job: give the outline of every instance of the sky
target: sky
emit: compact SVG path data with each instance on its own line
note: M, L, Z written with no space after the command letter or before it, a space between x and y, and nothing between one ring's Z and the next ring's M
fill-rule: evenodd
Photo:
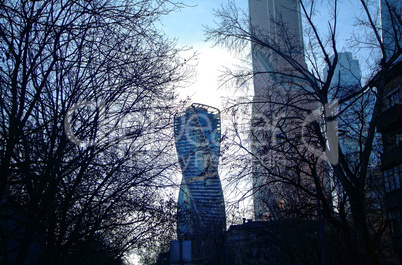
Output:
M233 94L233 90L229 92L227 88L220 88L219 77L222 73L224 67L229 67L237 62L236 58L223 48L213 47L212 43L206 42L203 30L203 26L213 26L215 19L213 15L213 11L221 7L222 4L226 4L228 0L184 0L183 2L189 6L172 13L162 19L162 28L169 38L177 38L177 47L190 47L193 52L197 52L198 56L196 61L194 61L196 75L192 80L188 87L179 90L180 97L184 99L189 97L193 103L201 103L222 109L222 100L230 94ZM248 0L235 0L237 5L246 11L248 4Z
M189 85L185 88L179 90L179 96L184 99L189 97L192 103L200 103L216 107L222 110L225 98L246 95L250 96L250 91L235 94L233 89L224 88L220 88L219 77L222 73L223 67L230 67L239 62L230 53L223 48L217 47L212 47L212 43L204 42L205 38L203 30L203 26L214 26L214 20L218 20L213 15L213 11L226 4L228 0L182 0L188 7L172 13L162 18L161 23L161 29L165 32L168 37L177 39L177 46L182 47L186 46L198 54L195 67L196 75ZM344 40L348 38L352 31L352 21L355 16L360 14L359 9L355 6L358 1L350 0L341 0L338 25L339 29L338 35L339 39ZM319 8L317 16L317 23L322 31L327 30L328 22L327 12L329 11L327 6L328 0L318 1L323 6ZM248 0L232 0L242 9L247 11L248 4ZM136 265L136 258L133 257L132 263ZM340 51L344 50L341 44L339 48Z
M206 42L203 30L203 26L214 26L214 21L218 20L213 16L213 11L220 8L223 5L227 4L228 0L182 0L188 6L163 17L161 27L168 37L177 39L177 46L180 47L186 46L198 54L197 58L194 62L196 76L192 79L190 84L184 89L179 89L179 96L184 99L189 97L192 103L200 103L223 109L225 98L230 97L252 96L251 90L238 91L234 94L234 89L220 87L220 77L225 67L231 67L240 61L222 47L212 47L214 43ZM339 9L338 32L337 37L343 41L350 37L353 29L352 25L354 17L359 16L361 11L357 6L358 1L342 0L338 2ZM327 31L328 27L328 12L331 12L327 1L317 1L318 5L318 11L316 14L316 21L321 31ZM248 4L248 0L233 0L237 6L247 12ZM342 43L338 48L339 51L345 50ZM359 56L361 63L366 58Z
M229 0L182 0L188 6L172 13L162 18L161 24L161 28L168 37L177 39L177 46L191 48L190 52L197 52L198 56L194 62L196 75L187 87L178 90L179 97L183 99L190 98L190 103L200 103L212 106L224 111L228 104L225 104L228 98L233 99L244 96L252 97L252 88L247 90L246 88L238 90L228 87L220 87L220 77L225 67L233 68L239 61L231 54L222 47L213 47L213 43L205 42L204 26L215 27L215 21L219 20L213 16L214 11L227 4ZM338 40L342 42L349 37L352 32L352 26L353 18L360 12L356 5L358 1L346 0L339 0ZM328 12L332 12L328 4L328 0L323 1L316 1L322 6L318 6L318 10L315 21L318 26L320 31L324 32L328 30ZM248 0L230 0L235 2L238 7L248 13ZM344 51L343 44L338 47L338 51ZM224 130L225 124L222 124Z

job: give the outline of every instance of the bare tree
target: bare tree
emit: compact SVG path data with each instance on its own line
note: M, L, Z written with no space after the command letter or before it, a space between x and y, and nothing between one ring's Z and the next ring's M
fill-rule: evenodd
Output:
M186 77L186 69L178 56L179 50L157 28L155 24L161 16L183 5L169 1L112 1L106 0L84 1L0 1L0 44L1 56L0 69L1 179L0 183L1 213L1 264L61 264L65 263L88 264L88 250L111 253L101 262L108 263L120 257L130 249L153 239L152 234L173 219L169 198L163 188L173 184L169 179L172 169L172 116L174 112L174 86Z
M252 193L260 192L260 198L264 199L269 212L267 219L295 218L319 220L322 215L329 227L325 231L341 242L338 254L340 264L379 264L384 258L379 251L387 227L384 219L382 178L379 169L379 154L381 150L376 133L377 121L381 112L385 75L398 62L402 51L400 47L401 30L399 10L391 8L393 16L389 22L392 26L388 36L398 45L385 45L381 35L378 14L378 2L374 5L362 0L360 6L363 15L357 19L356 29L367 34L362 36L352 35L351 42L355 48L365 49L369 45L370 72L364 84L351 85L347 82L341 82L339 75L341 40L337 39L339 10L338 1L332 1L326 8L330 11L326 33L314 22L318 4L314 1L293 1L298 4L304 21L305 45L302 51L293 44L297 43L281 19L269 21L279 26L274 33L257 26L248 15L239 11L233 1L216 11L217 23L214 28L206 28L206 39L237 53L251 44L253 56L265 57L274 62L263 70L228 71L228 77L241 83L250 78L260 78L266 85L264 98L240 102L230 107L230 113L237 115L242 112L243 106L252 105L251 131L245 139L241 133L235 117L234 129L227 138L231 141L237 165L244 165L235 181L251 175L254 182ZM264 181L256 181L256 170ZM301 58L301 54L305 55L306 64ZM386 5L392 2L383 0Z

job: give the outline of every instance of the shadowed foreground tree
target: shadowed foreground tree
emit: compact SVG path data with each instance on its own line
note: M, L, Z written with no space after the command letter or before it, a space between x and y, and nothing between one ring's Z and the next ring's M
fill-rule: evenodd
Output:
M323 2L307 1L298 1L304 23L305 47L301 53L280 17L266 22L277 24L276 32L270 32L256 24L252 18L238 10L233 1L216 11L217 23L214 28L206 28L207 39L234 52L242 52L250 43L253 57L266 62L267 67L233 71L228 70L227 77L242 84L250 78L259 78L267 84L265 98L239 102L229 108L235 129L226 136L227 152L236 160L232 163L241 166L239 175L232 179L234 185L244 178L255 178L255 167L263 180L254 185L252 193L262 190L266 191L266 206L269 214L264 218L271 219L294 218L302 220L318 220L323 217L326 225L323 231L328 241L336 240L335 247L325 249L321 243L321 262L329 264L380 264L390 260L388 231L384 217L382 177L379 171L379 155L381 150L376 132L377 121L381 110L381 100L384 95L384 83L387 72L398 63L402 51L400 47L401 33L400 11L393 6L391 0L382 6L392 13L388 35L397 45L392 46L386 45L381 37L378 4L363 0L358 3L362 15L355 20L356 33L351 37L350 42L355 51L364 50L369 73L363 85L351 85L349 80L341 80L339 75L340 59L341 40L337 38L339 28L338 13L342 12L336 0L325 4L329 13L326 31L318 26L317 7ZM249 113L250 105L253 109L251 131L245 139L236 116ZM350 66L342 71L353 71ZM299 58L303 53L305 62Z
M158 18L183 5L163 0L147 1L113 0L42 1L0 1L0 156L1 162L0 203L0 264L106 264L120 258L129 250L152 240L159 229L165 229L173 219L168 192L163 188L172 184L167 178L172 168L172 122L174 94L174 86L184 79L187 73L178 55L179 51L155 26Z

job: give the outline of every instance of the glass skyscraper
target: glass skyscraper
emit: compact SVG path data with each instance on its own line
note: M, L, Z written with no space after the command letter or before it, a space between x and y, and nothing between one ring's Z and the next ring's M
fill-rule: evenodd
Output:
M253 78L254 93L252 111L253 118L251 131L252 153L258 158L253 161L253 189L254 215L256 220L264 220L273 217L273 209L276 208L278 198L275 198L273 191L281 190L282 188L268 183L272 175L265 169L270 168L272 173L281 169L277 166L283 163L279 153L274 151L273 145L276 145L275 135L281 132L275 127L281 116L291 116L292 114L282 112L278 104L272 102L278 102L286 105L289 95L295 95L296 91L293 86L297 81L289 77L298 75L294 67L289 62L279 55L279 52L289 57L302 68L307 68L304 59L304 50L302 24L299 0L283 0L279 1L269 0L249 0L249 14L251 25L251 29L257 37L273 48L276 52L266 46L255 43L251 44L253 70L255 74Z
M220 126L220 111L212 107L200 104L193 104L183 112L175 116L174 125L175 140L179 161L183 176L180 188L178 204L178 219L177 230L179 240L191 240L195 238L202 238L220 235L225 231L226 225L225 211L223 194L218 172L218 167L220 148L221 129Z

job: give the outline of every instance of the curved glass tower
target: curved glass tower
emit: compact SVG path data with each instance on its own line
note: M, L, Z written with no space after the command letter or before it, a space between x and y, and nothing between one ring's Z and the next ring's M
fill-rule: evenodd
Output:
M225 211L223 194L218 172L218 164L219 160L221 131L220 126L220 113L218 109L208 106L200 104L193 104L182 113L175 116L174 125L175 140L179 161L183 175L180 189L178 205L178 238L181 240L186 240L194 238L208 237L220 234L225 231L226 225Z

